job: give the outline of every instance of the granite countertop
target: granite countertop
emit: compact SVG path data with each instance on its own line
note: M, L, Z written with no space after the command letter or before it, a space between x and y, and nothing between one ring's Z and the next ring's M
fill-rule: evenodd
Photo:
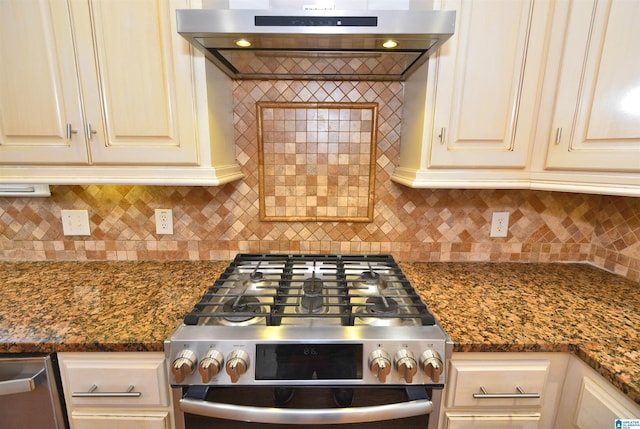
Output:
M640 285L591 266L582 264L467 263L416 263L400 262L401 267L455 343L453 351L557 351L574 353L598 371L640 405ZM163 343L180 324L184 315L227 266L228 262L202 261L145 261L141 262L0 262L0 352L103 351L163 351Z

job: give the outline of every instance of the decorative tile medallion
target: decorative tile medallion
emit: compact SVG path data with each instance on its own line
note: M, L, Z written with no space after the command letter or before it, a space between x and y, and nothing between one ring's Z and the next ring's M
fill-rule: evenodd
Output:
M257 102L258 135L260 216L261 221L316 221L373 222L377 132L377 103L319 103Z

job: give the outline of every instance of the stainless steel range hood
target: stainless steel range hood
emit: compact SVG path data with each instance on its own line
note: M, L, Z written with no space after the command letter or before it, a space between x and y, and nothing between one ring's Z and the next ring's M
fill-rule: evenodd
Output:
M421 10L391 11L284 10L211 9L177 10L177 28L179 33L187 39L209 59L233 79L305 79L328 80L404 80L454 33L455 11L427 11Z

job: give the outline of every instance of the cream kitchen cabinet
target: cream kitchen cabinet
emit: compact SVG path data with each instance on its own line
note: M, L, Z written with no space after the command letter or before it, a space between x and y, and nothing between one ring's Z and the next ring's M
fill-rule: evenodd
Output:
M571 356L561 399L555 429L595 429L613 427L615 419L640 419L640 406L632 401L599 374L575 356Z
M637 43L640 38L640 4L633 0L599 1L590 0L569 3L559 2L555 20L560 20L566 14L563 54L559 72L552 125L552 130L546 165L548 169L560 169L598 171L621 171L640 172L640 66L640 50Z
M164 354L160 353L59 353L59 362L65 401L71 429L141 428L146 429L171 429L174 422L170 391L164 364Z
M640 38L640 4L634 0L586 0L576 1L562 0L555 3L554 19L542 101L540 120L535 144L538 151L534 156L532 179L539 189L562 190L640 196L640 79L640 50L637 42Z
M444 44L437 55L406 81L400 159L392 177L394 181L413 187L488 187L529 187L528 165L537 112L549 23L550 5L547 1L524 0L520 1L502 0L473 1L469 0L444 0L440 8L456 10L456 27L454 36Z
M568 356L560 353L455 353L448 365L448 377L441 415L440 429L476 428L509 429L540 429L553 427L556 416L556 405L559 400L563 385Z
M74 43L68 5L64 2L25 0L0 0L0 163L88 163L88 155L83 137L84 123L74 50Z
M189 0L156 1L152 0L72 0L51 2L43 0L0 0L0 120L0 177L3 182L38 183L96 183L221 184L241 177L235 158L231 110L231 83L211 73L206 76L204 59L197 54L193 55L187 42L177 34L175 26L175 8L190 6ZM207 95L216 97L217 104L211 110L207 104Z

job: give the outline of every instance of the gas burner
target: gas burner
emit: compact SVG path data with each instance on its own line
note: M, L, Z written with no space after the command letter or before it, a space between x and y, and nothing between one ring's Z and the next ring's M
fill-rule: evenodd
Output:
M402 326L434 325L436 321L391 256L384 255L291 255L239 254L183 320L186 325L234 325L262 323L266 326L350 326L367 323L380 319L392 319Z
M251 296L241 296L230 299L224 303L222 308L224 313L230 313L222 317L223 324L230 325L240 325L238 326L260 323L264 320L264 317L257 317L264 314L265 312L264 308L260 305L258 298ZM237 313L237 315L229 315L232 313Z
M249 274L242 274L235 284L235 287L250 288L254 289L259 288L267 287L269 285L269 281L265 278L263 273L260 271L254 271Z
M387 276L379 273L373 270L369 264L369 269L363 272L354 280L354 284L357 288L366 290L370 293L375 294L381 294L381 291L388 287Z
M367 270L362 273L359 277L359 279L364 281L364 282L368 284L373 285L377 284L379 279L380 279L380 274L372 270Z
M324 306L322 294L323 288L323 281L315 277L315 275L310 278L304 280L302 291L302 295L300 305L300 310L305 313L318 313L323 310Z
M366 325L375 326L397 326L401 325L403 320L399 313L399 304L395 299L381 296L375 296L373 297L369 297L365 302L366 305L359 307L355 314L359 315L358 320Z
M392 313L397 313L399 307L397 301L392 298L380 296L371 297L366 300L366 312L374 315L378 314L382 315Z

